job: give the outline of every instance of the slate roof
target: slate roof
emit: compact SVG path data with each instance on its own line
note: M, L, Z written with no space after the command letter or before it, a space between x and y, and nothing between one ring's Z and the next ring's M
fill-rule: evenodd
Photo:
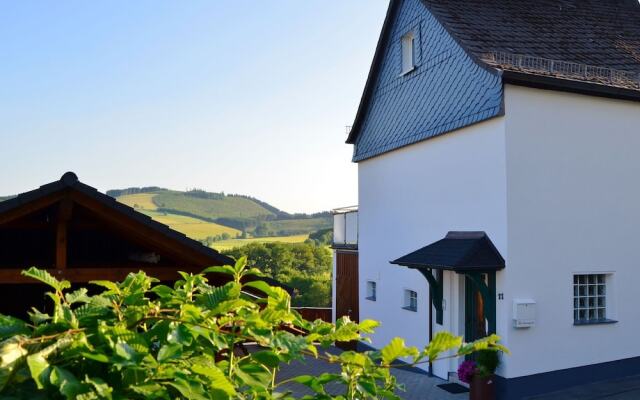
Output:
M640 90L640 1L634 0L422 0L429 10L445 27L454 38L472 55L485 62L505 70L523 71L529 74L541 73L569 79L582 79L572 71L573 67L569 65L562 66L562 62L631 73L629 82L608 82L600 80L601 84L626 87ZM522 69L514 62L489 56L496 53L506 54L511 61L514 55L521 55L560 62L551 67L544 62L537 66L538 72L531 68ZM608 71L599 71L605 79Z
M62 176L60 180L43 185L37 189L27 192L21 194L8 200L0 202L0 214L4 213L34 201L62 190L69 189L75 190L128 217L155 230L161 234L174 240L188 247L222 265L230 264L232 265L236 262L231 258L221 254L217 251L213 249L203 245L199 242L190 238L185 235L170 228L166 225L162 224L126 205L119 202L112 197L102 193L96 189L79 181L75 173L71 172L67 172Z
M452 270L459 272L485 271L496 270L505 268L505 261L485 232L460 232L452 231L447 234L445 238L435 242L390 262L394 264L415 268L426 268Z
M640 2L636 0L420 0L425 7L478 65L500 73L504 82L534 87L631 100L640 102ZM363 118L367 111L380 67L393 22L393 12L403 0L391 0L360 105L346 143L355 144L360 133Z

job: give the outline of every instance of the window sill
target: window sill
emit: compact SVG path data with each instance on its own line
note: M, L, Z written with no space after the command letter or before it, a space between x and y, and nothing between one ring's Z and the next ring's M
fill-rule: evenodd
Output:
M407 75L416 70L416 66L413 66L413 67L405 71L402 71L399 76L401 77Z
M580 321L574 321L574 326L597 325L599 325L614 324L618 322L617 320L603 319L605 320Z
M376 297L365 297L366 300L372 301L376 301Z
M413 312L417 312L417 308L411 307L402 307L402 309Z

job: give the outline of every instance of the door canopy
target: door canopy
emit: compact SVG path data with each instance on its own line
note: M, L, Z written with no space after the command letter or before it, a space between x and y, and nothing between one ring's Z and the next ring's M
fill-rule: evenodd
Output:
M444 238L401 257L390 263L418 269L424 268L450 270L460 273L471 272L486 272L499 270L505 268L505 261L485 232L451 231Z
M436 311L436 322L442 325L443 317L443 281L442 270L448 270L465 275L481 294L484 300L485 314L489 323L489 332L495 332L496 323L495 308L496 279L495 275L496 271L505 268L505 261L485 232L459 231L450 231L444 238L390 262L392 264L404 266L420 271L429 282L432 304ZM483 273L487 278L486 282L482 277ZM434 277L433 270L438 271Z

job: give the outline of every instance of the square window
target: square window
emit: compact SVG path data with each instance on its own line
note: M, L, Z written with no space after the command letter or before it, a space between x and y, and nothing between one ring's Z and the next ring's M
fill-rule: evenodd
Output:
M413 291L414 290L405 289L404 292L404 307L402 308L412 311L417 311L417 292Z
M415 35L414 31L411 31L402 36L401 41L402 70L401 74L405 74L413 70L415 66Z
M606 296L606 287L607 283L606 274L578 274L573 277L574 315L574 323L581 324L607 321Z
M367 300L376 301L376 297L377 285L375 281L367 281L366 284L366 298Z

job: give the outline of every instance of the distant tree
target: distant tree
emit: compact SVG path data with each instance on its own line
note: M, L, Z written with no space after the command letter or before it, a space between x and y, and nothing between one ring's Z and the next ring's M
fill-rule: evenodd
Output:
M256 237L264 237L268 235L268 230L267 225L263 223L259 223L256 227L253 232L253 235Z
M327 229L322 229L315 232L309 234L309 241L311 241L318 246L327 245L331 245L333 238L333 228L325 228Z
M295 289L297 294L293 299L293 304L297 306L316 306L321 307L331 305L331 268L332 258L330 250L325 246L319 247L312 243L260 243L254 242L244 246L225 251L223 253L236 259L246 256L250 264L258 268L267 275Z

